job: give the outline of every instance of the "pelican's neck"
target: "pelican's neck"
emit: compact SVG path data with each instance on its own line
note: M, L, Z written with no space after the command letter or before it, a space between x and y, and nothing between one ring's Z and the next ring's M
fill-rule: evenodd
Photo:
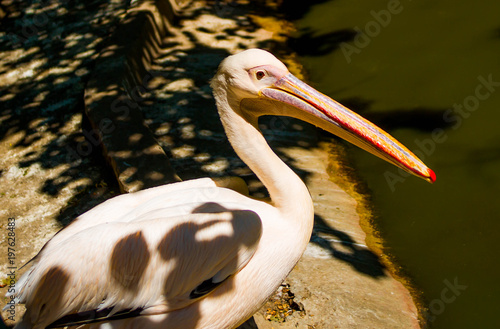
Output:
M239 109L232 109L235 105L231 106L228 102L226 97L217 99L216 97L220 116L227 136L231 144L238 155L258 177L269 192L273 205L283 213L302 214L302 216L313 216L313 207L311 198L308 189L302 181L273 151L258 128L258 118L250 116L244 117L239 113ZM306 220L302 218L298 220Z

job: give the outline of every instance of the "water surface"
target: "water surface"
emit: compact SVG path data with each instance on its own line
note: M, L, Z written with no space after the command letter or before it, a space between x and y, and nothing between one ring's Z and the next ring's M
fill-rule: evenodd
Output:
M433 186L417 178L404 176L396 169L367 153L352 147L350 151L357 170L372 192L380 229L389 249L422 291L428 308L427 317L431 328L498 328L498 313L500 309L500 269L498 240L500 236L500 74L500 2L483 0L475 1L428 0L408 1L329 0L312 5L296 22L300 31L292 44L299 53L314 86L377 123L419 155L437 173L437 181Z

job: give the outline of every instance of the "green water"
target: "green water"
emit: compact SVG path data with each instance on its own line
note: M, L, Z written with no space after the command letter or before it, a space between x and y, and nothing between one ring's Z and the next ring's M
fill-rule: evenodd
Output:
M500 249L498 245L500 230L500 2L484 0L474 1L428 0L406 1L330 0L302 9L303 16L296 19L299 31L292 45L300 54L312 84L335 99L344 103L383 127L420 156L436 172L437 180L434 186L414 177L403 176L395 168L354 147L350 148L355 167L373 194L374 205L379 215L378 223L389 248L423 293L428 310L427 315L430 328L500 328Z

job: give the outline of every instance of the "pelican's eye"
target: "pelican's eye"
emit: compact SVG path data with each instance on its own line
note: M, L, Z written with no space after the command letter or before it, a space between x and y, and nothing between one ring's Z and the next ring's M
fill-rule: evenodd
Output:
M263 79L266 75L265 71L260 70L258 71L257 71L255 75L256 75L257 80L259 80Z

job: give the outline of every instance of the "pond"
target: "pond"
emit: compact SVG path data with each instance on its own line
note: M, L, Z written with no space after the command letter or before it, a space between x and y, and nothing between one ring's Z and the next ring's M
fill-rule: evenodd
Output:
M370 191L377 216L376 220L387 248L423 295L423 305L427 307L426 316L430 328L498 328L500 266L498 242L500 235L500 92L500 2L484 0L472 1L431 0L407 1L330 0L318 1L299 11L303 14L294 17L299 30L290 45L299 53L312 85L384 128L418 155L436 172L437 182L433 185L414 177L410 177L364 151L349 147L354 166Z

